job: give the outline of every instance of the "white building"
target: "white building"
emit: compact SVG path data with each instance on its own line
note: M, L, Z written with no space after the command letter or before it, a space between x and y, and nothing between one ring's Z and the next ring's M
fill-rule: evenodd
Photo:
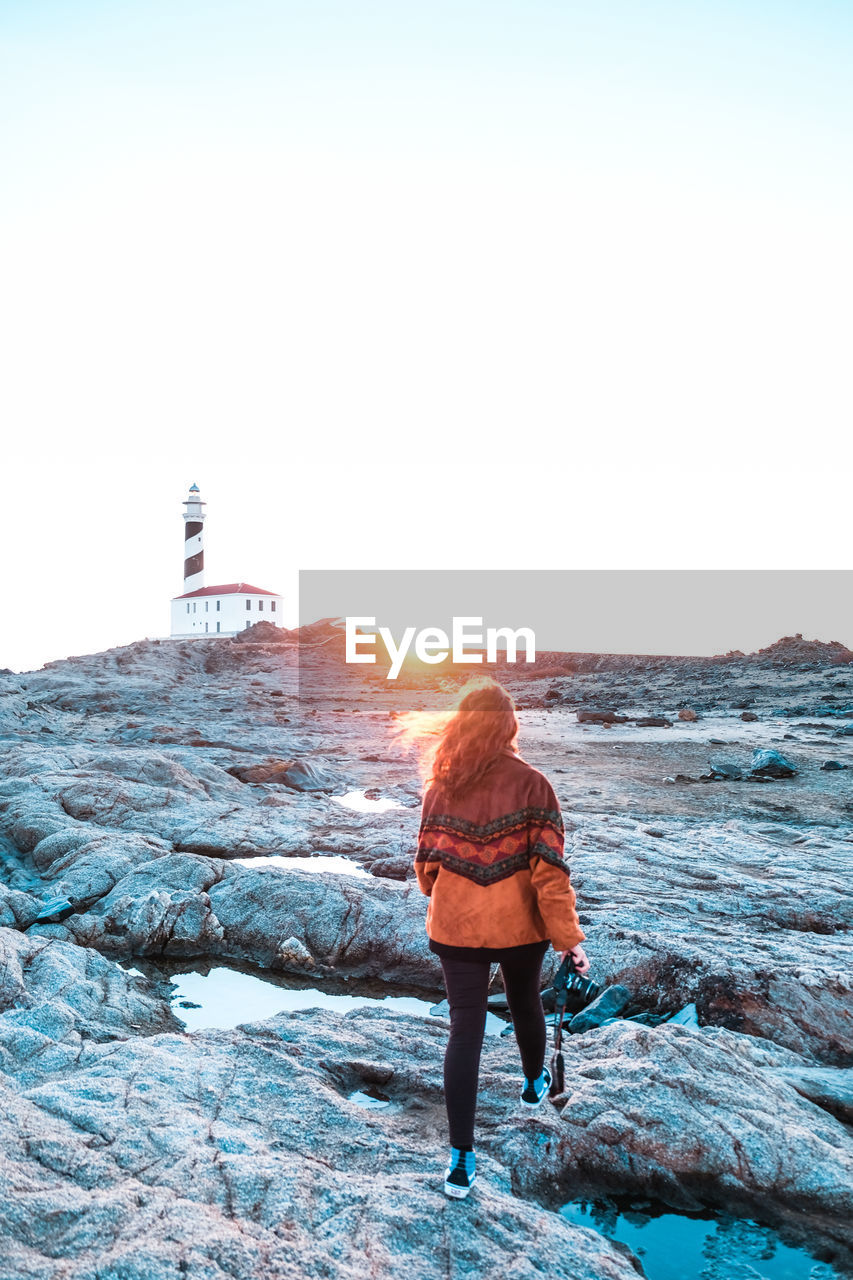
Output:
M265 620L281 626L282 597L245 583L234 583L217 586L203 587L174 598L171 603L172 615L171 636L218 634L231 636L259 621Z
M283 598L275 593L242 582L204 587L203 529L206 504L201 500L198 486L193 484L185 501L184 576L184 593L171 601L171 636L176 637L215 635L231 636L262 620L283 627L282 614Z

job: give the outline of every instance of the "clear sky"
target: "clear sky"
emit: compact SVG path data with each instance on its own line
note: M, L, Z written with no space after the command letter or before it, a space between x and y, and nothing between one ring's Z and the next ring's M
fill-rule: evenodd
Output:
M181 591L181 500L194 480L208 501L207 583L242 579L285 593L292 622L297 568L844 569L850 565L851 337L853 186L853 10L847 2L476 0L203 0L4 0L0 7L0 287L3 609L0 666L19 668L168 631L168 597ZM853 643L853 634L827 636L819 608L795 629ZM631 650L630 618L607 648ZM742 647L735 617L729 647Z

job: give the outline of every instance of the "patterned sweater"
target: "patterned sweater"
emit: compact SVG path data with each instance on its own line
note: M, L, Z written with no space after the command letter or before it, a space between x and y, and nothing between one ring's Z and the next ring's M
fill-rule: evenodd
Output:
M420 890L429 897L425 929L432 940L450 946L498 948L529 944L550 939L556 951L570 949L585 939L575 909L575 897L564 856L564 827L558 800L545 776L507 748L480 784L459 800L450 801L439 784L430 785L424 796L415 868Z

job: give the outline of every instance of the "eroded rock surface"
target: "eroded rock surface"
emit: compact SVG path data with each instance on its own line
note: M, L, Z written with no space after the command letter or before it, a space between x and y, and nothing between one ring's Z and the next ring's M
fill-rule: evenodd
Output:
M157 996L136 994L144 979L117 977L113 996L147 1004L152 1016L138 1033L113 1040L111 1010L93 1002L71 1023L44 1027L39 1008L69 964L108 968L101 956L54 940L41 942L40 965L21 1004L0 1014L5 1054L0 1075L3 1195L0 1200L3 1275L54 1276L100 1276L244 1276L483 1275L614 1278L637 1276L629 1260L595 1233L570 1226L541 1203L580 1187L617 1187L665 1195L675 1204L717 1203L771 1216L788 1209L804 1233L819 1221L845 1256L853 1202L853 1136L834 1116L803 1097L783 1076L804 1064L795 1054L724 1030L616 1025L572 1038L567 1048L567 1091L559 1107L523 1114L518 1102L519 1070L514 1045L494 1038L484 1049L479 1115L477 1195L461 1205L445 1201L440 1179L445 1127L441 1076L446 1024L370 1009L340 1017L316 1009L284 1014L229 1031L155 1032ZM365 1110L352 1097L370 1088L389 1100L383 1109ZM26 1045L26 1028L40 1037L40 1048ZM12 937L11 944L24 959L28 944Z
M546 675L505 674L522 707L521 753L553 781L563 808L572 873L596 982L622 985L652 1017L695 1003L701 1028L616 1022L565 1039L567 1096L528 1123L517 1114L518 1068L511 1039L486 1043L478 1137L478 1193L463 1205L447 1205L439 1187L446 1133L440 1075L446 1025L382 1012L289 1014L231 1031L180 1033L165 988L116 964L135 955L242 962L322 980L362 975L440 993L440 969L424 935L425 902L410 874L420 810L417 763L393 735L401 712L431 708L452 694L343 671L338 637L317 623L300 670L292 635L143 643L3 678L0 693L0 1086L4 1095L0 1275L115 1280L172 1276L447 1275L635 1276L620 1250L541 1207L586 1186L660 1196L674 1204L736 1207L848 1247L851 1206L850 1066L853 1062L850 773L853 670L844 647L786 640L757 655L704 660L545 654ZM780 752L796 771L789 777L752 777L755 752ZM60 924L34 924L44 900L67 895L76 910ZM372 876L306 870L313 855L341 856ZM367 1112L349 1099L366 1087L388 1095L389 1107Z

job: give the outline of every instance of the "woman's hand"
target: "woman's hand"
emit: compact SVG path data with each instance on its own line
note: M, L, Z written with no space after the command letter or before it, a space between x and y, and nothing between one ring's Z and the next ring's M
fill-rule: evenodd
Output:
M570 955L577 973L584 975L589 972L590 967L590 963L582 947L578 945L571 949L560 953L560 959L561 963Z

